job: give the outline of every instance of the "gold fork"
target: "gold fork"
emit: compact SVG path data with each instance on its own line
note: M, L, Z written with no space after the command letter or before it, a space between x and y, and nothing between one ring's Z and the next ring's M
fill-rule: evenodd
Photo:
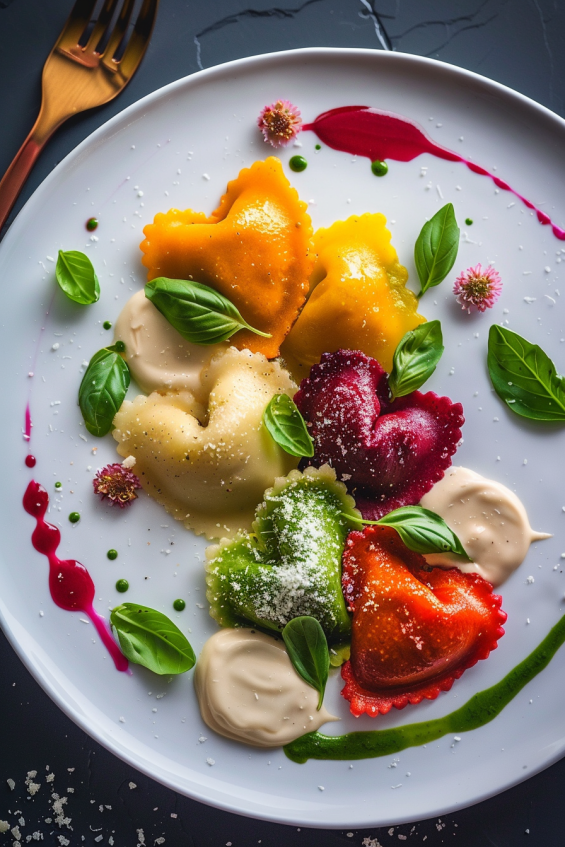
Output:
M97 0L77 0L60 36L44 65L42 79L42 102L37 121L0 182L0 230L7 218L41 150L58 127L71 116L110 101L125 87L137 69L149 43L156 15L159 0L144 0L131 35L120 60L114 58L124 43L135 0L124 0L115 24L110 32L110 26L119 0L106 0L84 47L79 43L90 24ZM99 46L107 40L106 46Z

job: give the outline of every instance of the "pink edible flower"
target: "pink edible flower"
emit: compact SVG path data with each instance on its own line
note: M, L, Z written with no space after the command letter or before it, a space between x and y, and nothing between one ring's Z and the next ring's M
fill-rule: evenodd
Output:
M454 284L453 292L456 296L457 302L469 313L474 309L483 312L494 305L500 295L502 288L502 282L499 274L493 267L489 266L483 269L480 263L459 275Z
M286 146L298 133L302 126L300 111L287 100L278 100L274 103L264 107L259 116L257 123L263 134L265 141L276 147Z
M100 495L102 500L109 499L113 505L123 508L137 498L136 490L141 488L140 480L135 474L119 463L114 463L106 466L97 472L93 481L94 492Z

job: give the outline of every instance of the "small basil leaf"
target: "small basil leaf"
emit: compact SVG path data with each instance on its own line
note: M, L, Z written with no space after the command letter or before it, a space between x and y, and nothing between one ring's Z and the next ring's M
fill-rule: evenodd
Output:
M83 253L78 251L65 251L59 250L55 273L58 285L69 299L81 305L89 305L98 301L100 296L99 282L90 259Z
M140 664L159 675L179 674L190 670L194 665L196 660L194 652L186 637L168 617L159 611L133 603L124 603L114 608L111 613L110 622L117 635L120 647L127 659L134 663Z
M440 320L435 320L422 324L405 334L395 350L393 361L393 368L389 378L389 386L393 399L406 395L420 388L434 372L444 350Z
M554 363L540 347L528 341L516 333L504 327L492 325L489 332L487 361L490 378L496 392L512 411L521 416L532 420L552 422L565 422L565 378L557 374Z
M443 281L455 263L458 251L460 231L456 221L453 204L449 203L443 207L424 225L416 242L414 254L415 263L421 286L420 297L428 288L436 286Z
M113 419L121 406L130 383L130 372L127 364L116 350L117 345L99 350L92 358L82 379L78 394L79 405L88 431L93 435L101 437L107 434L111 429Z
M305 421L293 400L285 394L277 394L270 401L263 414L263 423L274 441L284 450L291 455L299 457L312 457L314 453L313 441L307 429Z
M372 521L356 519L350 514L346 515L350 520L365 525L372 525L389 526L396 530L406 547L415 552L422 554L451 552L462 557L467 561L473 561L466 552L457 536L439 515L420 506L406 506L394 510L377 521Z
M301 616L290 620L283 630L282 635L290 659L297 673L311 686L319 692L318 710L321 708L329 671L330 659L326 637L320 623L314 618L310 616Z
M271 337L270 335L252 327L245 321L235 306L225 297L210 287L194 281L180 280L159 277L145 285L145 295L183 337L192 343L205 346L225 341L241 329L246 329L263 337Z

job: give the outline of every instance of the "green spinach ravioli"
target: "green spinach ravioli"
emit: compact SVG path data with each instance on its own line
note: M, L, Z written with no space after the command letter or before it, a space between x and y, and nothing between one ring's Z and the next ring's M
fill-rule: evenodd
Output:
M341 587L341 560L346 537L352 525L344 513L359 515L344 485L336 480L334 470L326 465L318 469L307 468L303 474L295 470L276 480L274 486L265 492L264 501L257 509L252 533L241 533L232 541L225 539L207 549L207 596L211 606L210 612L220 625L226 627L255 625L265 630L280 632L292 618L303 615L313 616L319 621L329 641L333 643L344 640L350 632L350 617L346 609Z

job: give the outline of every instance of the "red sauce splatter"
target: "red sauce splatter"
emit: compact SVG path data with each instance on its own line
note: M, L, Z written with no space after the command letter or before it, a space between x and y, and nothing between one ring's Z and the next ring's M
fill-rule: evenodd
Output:
M333 149L368 158L372 161L390 159L403 162L410 161L425 152L441 159L463 163L474 173L489 177L499 189L512 193L528 208L534 211L540 224L551 226L553 233L559 240L565 240L565 230L554 224L548 215L515 190L511 186L482 167L435 143L414 123L404 118L362 106L346 106L322 113L312 122L303 126L303 130L311 130L326 144Z
M81 611L89 617L112 658L118 671L128 670L128 663L112 636L107 620L95 611L93 603L96 588L85 566L73 559L61 560L56 554L61 538L59 528L45 521L44 517L49 503L48 492L37 481L30 481L22 501L25 511L36 519L37 525L32 534L32 543L35 549L46 556L49 562L49 584L51 596L56 605L68 611Z
M27 403L25 411L25 417L24 440L29 442L31 435L31 430L33 425L32 423L29 403Z
M36 463L36 458L32 454L28 454L25 459L25 463L28 468L32 468L35 467Z

